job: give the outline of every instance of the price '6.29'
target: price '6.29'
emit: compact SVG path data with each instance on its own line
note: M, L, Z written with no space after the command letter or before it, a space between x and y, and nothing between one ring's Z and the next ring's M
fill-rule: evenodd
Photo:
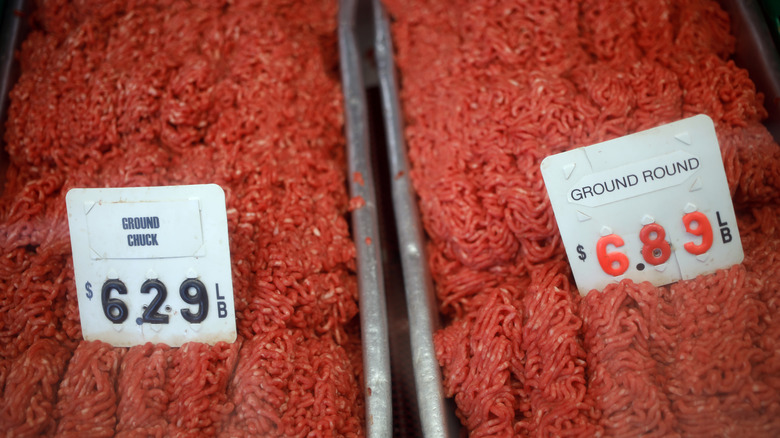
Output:
M668 261L672 253L672 247L667 240L666 229L660 224L654 222L643 225L639 232L639 239L642 243L641 250L641 258L645 263L655 266L662 265ZM705 214L699 211L693 211L683 215L681 219L685 232L689 234L691 239L683 244L684 251L695 256L700 256L709 251L713 244L714 235L711 223ZM622 237L613 233L601 237L596 243L596 253L599 264L604 272L612 276L619 276L624 274L630 266L631 262L626 254L620 251L608 251L610 246L617 248L623 247L625 243ZM728 243L731 239L730 231L726 223L722 223L718 214L718 222L723 243ZM642 262L635 267L640 271L646 267Z
M187 278L178 286L178 294L183 302L193 307L187 308L174 309L166 302L168 298L168 289L164 283L158 279L149 279L145 281L137 292L145 295L149 295L151 299L148 304L144 305L142 314L135 319L138 325L147 323L152 324L170 324L170 313L178 313L183 319L192 324L198 324L204 321L209 313L209 298L206 287L202 281L196 278ZM132 293L121 279L108 279L103 284L100 291L101 303L104 315L111 322L115 324L123 324L130 315L127 304L120 298ZM219 314L226 313L225 302L219 299L219 285L215 284ZM88 297L92 292L92 284L87 281L86 286Z
M179 347L189 342L202 342L214 345L219 342L234 342L236 338L235 315L224 191L218 185L205 185L84 189L71 189L66 196L72 249L82 335L88 341L100 340L117 347L130 347L147 343L163 343L172 347Z

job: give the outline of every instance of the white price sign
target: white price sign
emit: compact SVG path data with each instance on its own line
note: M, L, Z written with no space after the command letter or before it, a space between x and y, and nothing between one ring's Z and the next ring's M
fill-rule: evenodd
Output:
M639 282L648 281L657 286L692 278L740 263L744 256L714 126L709 116L700 115L609 141L547 157L541 164L542 174L577 285L581 295L627 278Z
M179 346L192 341L214 344L220 341L233 342L236 338L235 316L224 191L218 185L205 185L129 188L71 189L66 198L82 333L85 340L99 340L122 347L144 344L148 342Z

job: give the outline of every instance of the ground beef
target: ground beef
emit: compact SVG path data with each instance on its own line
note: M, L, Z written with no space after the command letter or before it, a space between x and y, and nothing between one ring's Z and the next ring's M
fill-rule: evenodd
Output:
M83 341L78 346L68 364L68 368L59 386L56 409L57 427L56 435L61 436L78 437L87 434L96 437L110 437L114 435L116 420L117 396L115 384L119 371L119 365L126 350L112 347L100 341Z
M346 349L329 338L316 336L308 330L292 329L281 329L250 340L242 351L230 387L231 401L236 407L224 432L226 436L234 436L244 430L253 436L264 436L275 430L285 436L305 436L316 435L355 436L360 426L357 422L358 412L364 409L361 395L350 390L353 381L348 368L342 366L350 361Z
M92 1L40 0L31 19L33 28L19 53L22 74L12 92L5 141L10 163L0 204L0 379L3 390L1 428L18 436L45 434L82 435L86 429L97 435L248 435L259 429L270 435L363 435L362 370L354 248L345 219L351 204L348 196L342 97L338 74L336 0L276 1ZM64 199L69 188L149 186L216 182L225 190L239 342L231 345L189 344L173 350L159 344L116 349L99 342L82 342ZM287 336L294 340L279 357L293 361L288 374L262 368L274 342ZM257 401L251 395L272 392L277 399ZM252 410L261 402L267 410Z
M4 386L4 408L0 413L0 428L8 436L28 436L51 435L56 427L54 408L57 398L56 394L72 352L52 339L40 339L17 358Z
M119 399L117 410L118 423L116 428L117 436L150 436L161 437L166 435L168 423L164 416L165 411L169 404L169 394L165 391L166 373L168 366L167 353L169 348L163 344L146 344L129 348L122 361L117 384Z
M201 435L214 436L221 428L224 419L235 407L227 401L227 385L236 363L241 344L240 340L231 344L221 342L213 347L200 343L191 343L169 351L168 366L166 373L165 391L168 397L168 403L165 417L169 425L166 436L197 436Z
M728 59L735 49L727 14L712 0L667 0L651 2L630 0L424 1L386 0L392 23L413 181L427 235L429 261L445 326L433 337L447 395L455 399L458 415L472 436L737 436L777 436L780 432L779 265L780 149L760 122L767 114L748 74ZM624 281L581 298L574 285L538 165L543 158L701 113L714 119L746 257L742 264L716 273L662 287Z

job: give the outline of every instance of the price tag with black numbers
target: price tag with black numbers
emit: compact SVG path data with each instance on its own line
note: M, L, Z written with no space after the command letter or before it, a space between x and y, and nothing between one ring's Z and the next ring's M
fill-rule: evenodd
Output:
M214 344L220 341L233 342L236 338L236 328L224 191L220 187L211 185L127 188L71 189L66 198L82 333L85 340L101 340L115 346L127 347L151 342L179 346L192 341Z
M740 263L743 259L743 251L714 126L709 116L699 115L693 117L609 141L547 157L541 164L542 174L577 285L581 295L627 278L639 282L648 281L657 286L692 278Z

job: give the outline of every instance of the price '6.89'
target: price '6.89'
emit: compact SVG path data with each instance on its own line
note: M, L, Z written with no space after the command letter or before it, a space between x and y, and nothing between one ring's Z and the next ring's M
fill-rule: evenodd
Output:
M193 311L188 308L182 308L179 313L183 319L192 324L200 323L208 316L209 308L209 301L205 286L199 279L191 278L182 282L179 288L179 295L184 302L188 304L197 305L197 310ZM121 324L128 318L129 312L126 303L115 295L128 295L128 290L124 282L118 279L109 279L103 285L101 291L101 303L105 317L114 324ZM146 323L155 324L169 324L169 315L160 313L166 302L168 292L166 286L157 279L148 279L142 285L139 292L153 296L151 302L145 306L142 315L135 320L138 325ZM166 313L170 313L172 309L168 304L165 308ZM87 289L91 290L91 285L87 282ZM224 306L224 301L219 302Z
M659 286L707 275L741 262L744 256L714 124L707 115L698 115L644 131L545 157L540 167L562 239L579 292L583 295L621 281L647 282Z
M672 248L667 239L666 229L660 224L654 222L643 225L639 232L639 239L641 243L641 257L645 263L656 266L666 263L672 255ZM683 215L681 219L685 232L689 234L691 239L683 244L683 250L694 256L701 256L712 248L714 235L711 223L707 216L698 210ZM622 237L617 234L611 233L598 239L596 246L596 253L599 264L605 273L616 277L624 274L629 268L631 263L628 256L624 252L618 251L608 251L609 247L622 248L625 243ZM719 214L716 211L721 238L724 244L731 241L731 232L727 223L721 221ZM640 271L646 267L642 262L635 266Z

